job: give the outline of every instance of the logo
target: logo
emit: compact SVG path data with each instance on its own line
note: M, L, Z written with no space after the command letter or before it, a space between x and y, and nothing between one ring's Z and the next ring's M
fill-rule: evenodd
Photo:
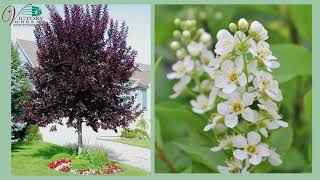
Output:
M29 4L25 6L24 6L19 12L13 22L13 25L30 25L41 24L45 23L44 18L42 15L42 11L40 7L32 5L33 4Z

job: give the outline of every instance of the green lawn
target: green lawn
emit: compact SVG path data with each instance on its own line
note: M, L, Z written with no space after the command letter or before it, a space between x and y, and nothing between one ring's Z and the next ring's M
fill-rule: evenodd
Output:
M38 176L66 176L71 174L50 170L48 167L48 163L53 161L52 159L54 155L61 153L66 153L63 147L48 143L44 142L19 142L12 148L11 153L11 171L12 175ZM114 175L125 176L138 176L149 175L149 173L141 169L122 164L119 163L120 167L125 171Z
M150 139L116 139L111 141L116 142L130 145L135 146L146 148L150 149L151 148Z

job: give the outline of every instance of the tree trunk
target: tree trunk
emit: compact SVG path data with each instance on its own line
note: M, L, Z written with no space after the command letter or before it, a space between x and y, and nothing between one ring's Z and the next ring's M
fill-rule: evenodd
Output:
M78 148L77 152L78 150L78 155L80 155L82 151L83 147L82 134L82 120L79 120L78 123Z

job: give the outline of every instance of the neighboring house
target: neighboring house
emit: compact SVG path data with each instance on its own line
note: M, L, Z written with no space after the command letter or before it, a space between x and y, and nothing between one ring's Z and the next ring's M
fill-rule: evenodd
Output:
M148 124L148 134L151 134L151 99L151 92L150 88L151 72L150 65L136 63L137 68L131 80L134 81L142 86L142 90L139 90L138 95L136 99L136 103L141 103L141 108L145 109L143 115L146 120ZM74 128L67 128L66 125L57 125L57 130L65 133L60 133L50 132L50 126L43 128L39 128L44 140L53 143L60 144L64 144L77 142L77 135ZM28 40L17 39L16 44L22 63L26 63L32 67L38 67L39 65L37 59L37 48L36 43ZM99 130L96 134L91 128L83 126L84 134L84 142L93 140L93 139L106 137L107 136L119 136L121 129L117 133L111 130ZM130 128L134 128L136 123L130 124Z

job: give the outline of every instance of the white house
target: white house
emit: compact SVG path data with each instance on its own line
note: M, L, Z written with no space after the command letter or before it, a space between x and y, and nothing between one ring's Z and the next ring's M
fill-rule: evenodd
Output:
M151 93L150 89L151 72L150 65L142 64L137 62L137 67L132 79L134 81L141 84L143 88L138 92L138 97L136 98L136 102L141 104L141 108L145 109L143 116L146 120L148 124L148 133L150 136L151 122ZM54 132L50 132L50 125L44 128L40 128L40 132L41 132L43 136L43 140L49 142L62 145L77 142L77 135L74 128L67 128L66 125L56 125L58 133ZM22 63L26 63L32 67L37 67L39 66L36 53L37 49L36 43L32 41L17 39L16 44ZM103 138L115 136L119 136L121 131L119 128L117 133L111 130L99 130L98 132L94 132L90 127L83 126L83 137L84 143L89 143L99 138ZM130 124L130 128L134 128L136 123Z

